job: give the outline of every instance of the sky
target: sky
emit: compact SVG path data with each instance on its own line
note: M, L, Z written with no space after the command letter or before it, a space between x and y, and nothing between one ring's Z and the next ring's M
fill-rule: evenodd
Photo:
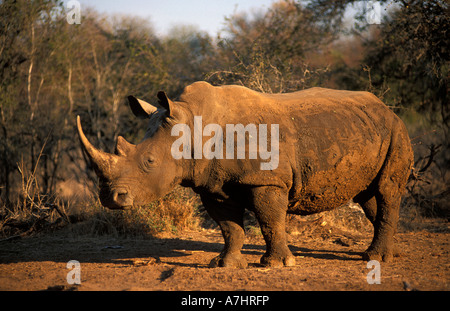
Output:
M246 12L250 13L255 10L267 10L275 0L78 0L80 3L80 11L82 16L84 7L92 7L100 13L134 15L149 19L157 35L166 35L174 26L185 25L189 25L197 27L197 29L205 31L214 37L224 26L224 21L226 16L230 16L234 13Z

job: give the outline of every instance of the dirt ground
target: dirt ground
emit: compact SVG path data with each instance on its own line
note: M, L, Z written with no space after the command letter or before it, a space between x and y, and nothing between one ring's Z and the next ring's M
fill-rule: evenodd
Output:
M261 234L249 234L243 249L249 265L248 269L208 268L208 262L222 250L223 238L217 229L204 229L160 237L130 239L120 238L75 236L66 230L40 236L0 242L0 290L78 290L83 291L102 290L161 290L165 291L208 290L218 291L227 290L272 290L276 291L331 290L373 291L386 290L398 291L425 290L449 290L450 272L449 240L450 236L448 228L439 232L421 231L397 233L396 240L403 254L391 263L380 263L380 284L367 284L367 274L371 271L359 257L370 242L372 234L348 233L330 227L317 225L314 229L303 233L293 232L289 234L289 246L296 258L296 266L280 268L266 268L257 264L265 249ZM68 285L67 274L72 271L66 265L71 259L80 262L80 285Z

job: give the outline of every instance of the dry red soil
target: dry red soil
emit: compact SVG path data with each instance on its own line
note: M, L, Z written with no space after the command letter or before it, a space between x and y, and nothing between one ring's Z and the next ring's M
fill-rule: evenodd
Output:
M304 234L289 234L289 247L297 259L294 267L267 268L260 265L259 260L266 249L261 235L249 235L242 251L250 265L247 269L208 268L209 261L221 251L224 242L219 230L205 229L156 238L127 239L106 237L77 237L63 231L36 237L0 242L0 290L44 290L48 289L89 291L94 290L156 290L173 291L196 290L273 290L277 291L330 290L351 290L364 291L391 290L395 291L412 290L449 290L450 273L449 236L448 230L439 233L426 231L397 233L396 241L403 254L390 263L380 263L381 284L367 284L367 274L372 270L367 268L367 263L361 260L361 254L370 242L370 234L346 233L329 227L322 227ZM77 260L80 264L80 275L81 285L74 286L67 283L67 275L71 270L66 267L69 260Z

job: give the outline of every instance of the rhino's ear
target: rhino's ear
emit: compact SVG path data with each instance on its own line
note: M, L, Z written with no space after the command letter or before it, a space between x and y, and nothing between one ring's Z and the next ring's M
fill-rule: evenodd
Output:
M156 104L151 104L137 98L133 96L128 96L128 101L131 109L134 115L140 118L149 118L151 114L155 113L158 110L165 110L165 114L168 116L171 116L173 109L173 103L162 90L157 95L159 102Z
M157 96L159 100L159 104L167 111L166 115L169 116L170 116L173 114L173 110L174 104L167 96L165 92L161 91L159 92L158 92Z
M157 111L158 107L157 107L135 97L131 95L127 97L128 101L128 102L133 113L136 117L144 119L147 118L153 113Z

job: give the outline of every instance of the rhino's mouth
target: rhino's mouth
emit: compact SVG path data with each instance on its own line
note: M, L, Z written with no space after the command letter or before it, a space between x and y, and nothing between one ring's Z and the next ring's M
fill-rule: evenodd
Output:
M101 200L102 205L108 208L109 209L114 209L123 210L131 208L134 205L132 204L119 204L119 203L108 200Z

